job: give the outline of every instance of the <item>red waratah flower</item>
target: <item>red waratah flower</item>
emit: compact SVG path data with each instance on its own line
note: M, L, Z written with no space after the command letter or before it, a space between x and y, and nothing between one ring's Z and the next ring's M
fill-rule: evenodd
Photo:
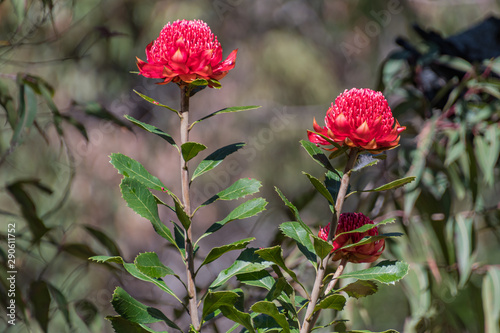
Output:
M308 137L311 142L323 145L332 145L329 141L317 134L318 133L337 143L341 146L346 145L350 147L355 147L375 153L397 146L400 139L400 133L407 128L402 126L393 117L392 112L386 100L381 92L377 92L369 89L353 89L345 91L337 97L335 101L327 111L325 119L325 127L320 127L315 120L313 126L316 133L308 131Z
M180 20L167 24L162 30L158 38L146 47L147 63L137 57L137 64L141 75L150 78L164 79L160 84L165 84L171 82L182 83L190 83L197 79L214 80L221 80L235 65L237 50L232 51L226 60L222 61L222 47L206 23L200 20ZM212 86L210 80L208 86Z
M385 247L385 243L384 239L358 246L341 249L339 249L347 245L357 243L365 237L378 235L378 231L377 227L375 227L363 233L348 233L334 238L332 245L334 254L331 259L334 261L345 258L350 262L355 263L372 262L378 259L382 253ZM366 224L374 224L371 220L362 213L343 213L340 216L336 232L336 236L342 233L354 230ZM325 227L320 229L318 236L326 242L330 228L330 223Z

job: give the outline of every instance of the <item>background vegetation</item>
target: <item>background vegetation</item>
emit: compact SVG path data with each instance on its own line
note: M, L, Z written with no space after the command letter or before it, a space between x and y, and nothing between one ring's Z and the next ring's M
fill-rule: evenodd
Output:
M400 223L395 228L407 235L402 241L391 242L383 256L402 259L412 264L410 274L394 288L382 288L375 298L348 302L348 328L391 329L410 332L499 332L500 302L492 296L500 293L499 167L500 135L499 123L500 65L496 60L472 61L443 57L435 44L425 41L412 30L412 23L437 31L444 37L458 33L500 11L497 1L324 1L244 0L156 1L122 0L97 1L7 0L0 3L0 221L17 224L17 276L19 320L8 332L111 332L111 327L102 317L113 312L108 301L116 284L121 285L137 298L185 321L182 309L175 309L168 298L159 300L153 288L118 271L89 263L86 258L96 253L119 254L130 261L137 253L155 250L170 267L183 264L168 261L170 249L153 231L149 223L133 213L119 196L120 177L109 163L108 154L117 151L138 160L172 189L178 189L177 176L169 174L170 166L178 163L176 156L154 137L132 132L122 121L124 113L166 129L167 133L178 134L164 111L152 107L133 93L133 88L168 105L178 105L177 86L156 86L152 81L128 72L136 70L135 56L144 58L144 50L168 21L199 18L207 22L223 46L225 56L238 47L237 65L222 82L222 90L198 93L191 101L191 110L201 116L230 105L263 105L258 111L222 117L216 122L208 120L203 131L193 133L216 147L244 139L249 145L232 159L231 167L223 167L194 190L196 205L240 177L253 177L264 182L263 194L270 203L267 211L256 219L227 226L225 235L230 241L255 235L254 246L267 246L282 240L276 225L289 218L273 187L277 186L302 209L307 222L315 228L329 221L329 207L309 196L310 182L299 172L319 170L298 144L316 116L320 123L332 100L346 88L363 87L384 90L399 122L407 127L399 149L388 153L388 159L354 182L376 186L405 175L419 177L417 182L388 196L372 194L349 198L345 210L370 212L370 218L398 216ZM435 67L437 62L459 71L446 79L438 99L428 98L419 82L423 70ZM0 295L2 305L0 329L6 327L6 266L1 267ZM423 56L416 61L394 41L403 35ZM229 203L224 211L207 207L205 224L224 215L233 207ZM6 264L6 227L2 227L0 254ZM235 257L222 258L220 270L226 268ZM232 324L221 321L217 329L223 333ZM207 281L219 272L206 270ZM168 219L170 213L164 210L161 217Z

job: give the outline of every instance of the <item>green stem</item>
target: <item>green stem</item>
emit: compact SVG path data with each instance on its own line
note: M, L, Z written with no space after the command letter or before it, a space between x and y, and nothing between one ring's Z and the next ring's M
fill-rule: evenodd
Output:
M197 298L195 280L194 257L192 239L192 227L190 226L186 231L185 247L186 255L186 259L185 263L186 267L187 282L187 287L189 302L189 310L192 326L199 332L200 328L200 324L198 312ZM180 127L181 145L189 141L189 91L187 86L181 86L181 93ZM180 159L181 177L182 199L185 211L188 216L191 216L191 209L189 187L189 173L188 164L183 158L181 153Z
M301 329L299 333L307 333L311 332L319 316L320 310L314 311L315 308L319 299L326 294L322 293L323 287L323 280L325 276L326 268L333 253L329 253L323 260L318 262L318 268L310 299ZM336 214L333 214L332 221L330 225L330 232L328 236L328 240L331 241L335 233L349 183L351 171L356 161L359 152L357 148L351 148L348 161L345 168L335 206ZM345 266L344 260L342 260L332 281L336 281L341 274ZM330 291L333 288L334 284L330 287Z

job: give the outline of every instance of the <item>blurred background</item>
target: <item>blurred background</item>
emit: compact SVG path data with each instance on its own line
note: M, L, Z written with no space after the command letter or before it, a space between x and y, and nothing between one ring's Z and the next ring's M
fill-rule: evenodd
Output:
M383 257L408 261L412 269L406 278L393 286L380 286L376 296L350 301L341 314L324 312L325 321L348 319L347 328L380 331L392 328L404 332L499 332L500 306L500 195L498 157L500 152L499 105L500 93L499 28L497 20L466 37L457 35L500 13L498 0L331 1L237 0L165 1L115 0L0 0L0 206L1 304L0 330L11 332L113 332L104 316L114 314L109 299L118 284L139 300L160 308L183 323L185 315L169 296L111 266L92 264L86 259L94 254L121 255L130 263L138 253L155 250L168 266L183 273L183 266L149 224L126 206L118 187L121 177L109 163L109 154L119 152L138 160L176 193L180 190L177 153L154 136L132 128L123 118L126 113L178 137L177 118L163 109L153 107L134 93L134 89L176 109L180 101L177 85L160 86L136 73L135 56L145 60L145 46L156 38L164 24L179 19L203 19L222 43L225 58L232 49L239 49L236 66L222 81L222 90L206 89L190 99L195 119L227 106L262 105L261 109L209 119L191 131L193 140L206 144L210 150L242 140L248 146L192 185L195 206L241 177L255 177L263 182L261 193L269 202L268 209L257 218L235 222L225 228L225 243L254 235L254 248L289 242L280 235L278 224L291 219L274 189L274 185L299 206L304 220L316 230L330 220L327 203L311 195L312 187L301 170L321 178L324 171L299 147L315 117L321 125L326 111L339 93L353 87L383 90L399 122L406 127L399 148L388 152L386 160L353 178L353 189L373 188L403 176L417 176L416 182L395 191L350 196L344 210L361 211L373 219L397 217L397 222L386 230L404 232L404 238L389 243ZM7 326L7 226L10 222L16 225L16 252L18 321L15 326ZM203 219L196 220L195 237L236 205L223 203L204 208ZM200 272L198 282L203 286L234 261L237 254L229 254ZM312 272L292 255L288 260L306 280ZM232 325L223 320L206 331L224 332ZM207 237L199 250L202 255L218 242ZM168 286L180 291L180 283L166 279ZM166 211L160 211L162 219L174 218ZM261 295L247 295L250 303Z

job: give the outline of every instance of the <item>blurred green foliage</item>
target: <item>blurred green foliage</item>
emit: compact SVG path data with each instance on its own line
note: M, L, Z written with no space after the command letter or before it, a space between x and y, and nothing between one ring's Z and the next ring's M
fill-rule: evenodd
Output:
M300 169L309 172L318 166L308 160L298 143L312 126L312 118L321 119L337 94L354 86L383 88L400 123L408 127L398 149L354 182L374 187L404 176L416 176L419 180L393 193L352 195L346 203L348 210L370 212L370 216L400 216L401 227L390 227L407 235L403 241L390 242L385 254L387 259L401 259L410 263L410 274L394 289L382 287L376 297L348 302L348 327L381 330L393 327L405 332L498 332L500 306L498 302L499 268L499 155L498 101L500 96L498 60L487 60L482 64L470 64L455 58L436 57L431 46L421 43L409 26L413 21L449 36L492 14L499 14L498 3L491 1L465 3L417 1L252 1L216 0L184 1L94 0L88 1L0 0L0 155L0 220L17 225L19 301L20 319L36 333L46 324L50 331L69 332L68 315L76 332L112 331L110 325L100 318L110 313L111 274L88 266L84 259L93 253L118 251L104 235L111 235L126 257L141 251L165 249L164 258L169 252L123 209L118 188L119 178L108 163L107 153L126 150L155 170L162 170L169 162L168 154L155 154L159 141L106 126L127 114L172 131L166 113L135 97L132 88L170 106L178 104L177 87L158 87L128 72L135 70L135 56L143 56L145 47L169 20L201 18L207 22L222 43L225 57L234 48L239 48L237 64L220 91L203 96L203 104L193 97L192 108L202 116L229 105L264 105L261 111L209 124L199 136L215 144L245 135L250 143L235 160L240 168L219 174L198 188L200 203L216 191L218 185L243 173L262 180L271 209L248 228L228 226L227 236L237 233L258 237L264 247L274 240L269 230L274 227L276 243L281 241L276 222L288 218L272 186L277 185L300 208L309 226L324 225L330 213L328 206L306 194L311 185L306 177L298 178ZM447 97L444 107L437 109L414 84L415 70L426 66L425 62L410 67L402 54L388 54L397 49L394 38L405 34L429 59L460 68L469 76L453 78L441 93ZM169 308L183 321L182 311L163 301L155 306ZM137 284L137 297L149 298L151 290ZM5 263L5 228L1 232L2 263ZM0 301L5 302L5 280L2 274ZM50 306L37 300L48 293L51 299ZM0 329L6 327L6 314L1 310ZM15 326L8 332L23 332L24 326ZM148 151L136 147L137 141L148 145ZM498 76L483 75L485 66ZM225 212L213 210L206 214L223 216ZM175 179L164 172L164 180ZM353 53L346 56L347 45ZM208 270L203 274L218 275Z

